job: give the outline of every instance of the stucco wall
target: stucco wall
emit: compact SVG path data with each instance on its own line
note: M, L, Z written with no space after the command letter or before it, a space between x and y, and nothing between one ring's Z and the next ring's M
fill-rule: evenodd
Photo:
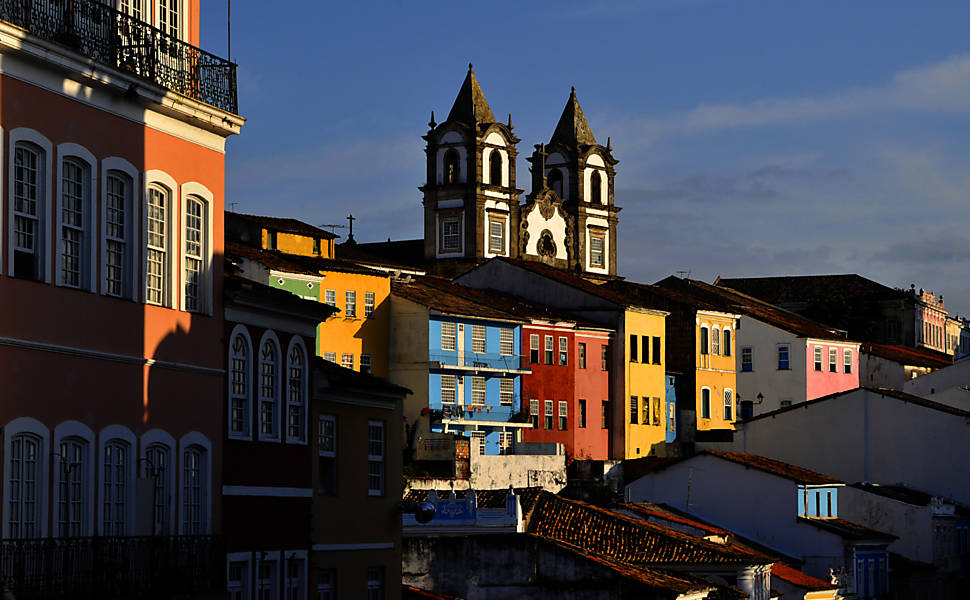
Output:
M867 492L847 485L840 490L838 498L838 510L841 517L876 530L900 537L889 546L889 551L897 553L910 559L926 563L933 563L933 536L931 507L909 504Z
M792 334L747 316L741 316L741 326L737 332L736 352L737 386L742 399L752 401L755 415L776 410L781 407L780 402L786 400L795 403L806 401L804 365L804 348L800 354L800 360L796 356L796 349L803 344ZM778 347L782 344L788 344L790 348L790 361L791 369L786 371L778 369ZM752 367L750 371L743 371L743 352L746 347L752 350ZM764 398L760 404L757 399L758 394L762 394Z

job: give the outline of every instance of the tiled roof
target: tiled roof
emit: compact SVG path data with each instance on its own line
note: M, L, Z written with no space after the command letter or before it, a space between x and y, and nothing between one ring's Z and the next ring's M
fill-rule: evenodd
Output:
M861 352L889 360L907 366L927 367L937 369L953 365L953 358L947 354L924 348L918 348L905 346L870 343L865 343L860 347Z
M314 377L318 379L324 378L330 387L341 389L350 389L362 391L370 391L385 394L405 396L413 393L410 389L397 385L377 376L356 371L326 360L318 356L314 356Z
M841 518L822 518L799 517L797 521L807 523L821 529L826 530L841 536L841 537L859 540L880 540L891 541L899 538L898 536L878 531Z
M701 310L732 312L724 307L702 298L698 295L685 293L681 290L661 286L624 281L611 281L603 284L607 288L626 297L634 298L642 303L662 308L669 309L671 304Z
M803 589L810 591L817 591L837 589L839 586L808 575L783 563L779 562L773 565L771 569L771 575Z
M392 268L396 267L413 270L425 270L426 266L424 256L424 239L419 239L368 243L346 242L336 246L335 251L337 258L363 263L387 266Z
M597 143L576 96L575 89L573 88L552 136L550 144L561 144L574 149L578 149L584 145L593 145Z
M247 299L259 299L259 304L263 307L272 307L267 309L298 316L311 320L324 321L336 312L335 308L325 304L302 298L290 292L276 288L235 275L227 273L224 278L224 293L227 303L236 302L246 303Z
M507 489L481 490L474 490L478 508L492 509L497 508L504 508L508 493ZM542 487L529 487L527 488L515 488L515 492L518 497L523 514L528 514L532 509L542 490ZM411 489L405 494L404 499L416 502L421 502L427 499L428 493L432 490L417 490ZM456 499L463 500L467 494L467 490L455 490ZM439 499L446 499L451 491L436 490Z
M440 600L461 600L454 596L439 594L413 586L405 584L402 584L402 594L401 596L403 600L421 599Z
M465 315L511 321L523 322L529 318L523 315L523 309L518 305L526 303L510 296L491 291L473 288L438 277L431 276L413 277L410 281L392 281L392 294L441 312L454 315Z
M641 306L645 308L657 308L647 305L643 305L632 298L622 295L603 285L593 283L574 273L532 261L502 257L497 257L490 260L502 261L546 278L602 298L621 306Z
M378 277L390 277L389 273L362 265L349 260L306 256L283 253L280 253L282 257L288 260L302 265L316 272L338 272L368 275Z
M732 452L717 450L705 450L702 454L712 455L739 464L766 472L801 483L811 485L842 484L840 480L800 467L755 454L738 452Z
M710 535L731 535L731 532L714 526L704 522L676 514L658 505L647 502L639 502L635 503L621 503L618 506L636 514L647 518L652 517L675 522L701 530Z
M674 564L763 564L773 561L753 557L746 553L687 535L666 527L604 509L576 500L569 500L544 492L537 501L529 520L528 531L540 536L576 546L592 554L611 560L629 564L656 566Z
M856 393L860 390L878 394L882 397L893 398L908 403L916 404L931 409L961 417L970 418L970 412L948 405L936 402L917 396L896 390L885 388L875 388L864 386L855 389L833 393L829 395L757 415L744 421L748 423L772 417L789 411L806 409L820 403L831 401L848 394Z
M319 238L334 239L338 237L337 235L296 219L279 217L253 215L226 211L227 217L231 219L238 219L253 222L270 230L296 234Z
M731 288L773 304L810 301L814 299L836 297L858 300L874 300L903 298L907 295L904 291L891 288L856 274L788 276L747 278L718 278L717 285Z
M917 506L928 506L933 496L929 494L915 490L899 485L882 485L865 482L851 484L852 487L871 493L902 502Z
M234 258L243 258L257 262L273 270L299 274L320 276L317 271L289 257L278 252L259 249L235 242L227 242L225 248L225 255L230 261Z

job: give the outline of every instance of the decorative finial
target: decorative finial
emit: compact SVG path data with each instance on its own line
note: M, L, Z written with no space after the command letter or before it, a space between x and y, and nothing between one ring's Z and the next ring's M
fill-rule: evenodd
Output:
M469 61L468 67L469 73L473 72L473 64L470 62Z
M437 124L435 121L434 111L432 109L431 114L430 122L428 124L429 128L433 130L436 126Z
M575 96L575 86L571 86L571 95L574 96Z
M612 151L611 144L611 139L608 135L607 145L607 147L606 145L608 151Z
M508 116L508 121L507 126L509 130L515 129L512 123L511 114L510 112Z

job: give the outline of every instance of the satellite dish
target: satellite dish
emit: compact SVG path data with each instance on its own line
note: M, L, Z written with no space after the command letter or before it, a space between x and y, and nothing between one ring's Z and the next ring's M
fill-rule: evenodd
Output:
M414 513L415 519L419 524L425 524L431 521L434 517L436 513L436 505L428 501L417 503Z

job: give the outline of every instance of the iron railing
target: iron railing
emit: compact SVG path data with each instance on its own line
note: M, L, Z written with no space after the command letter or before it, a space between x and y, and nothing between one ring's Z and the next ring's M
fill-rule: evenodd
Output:
M510 371L528 370L527 364L522 356L504 355L493 353L475 353L467 352L459 359L456 352L429 352L429 362L432 368L449 369L447 368L492 369Z
M225 590L225 551L221 538L210 536L157 536L153 537L95 537L7 540L0 542L0 590L6 587L17 600L48 599L96 599L145 597L150 598L168 598L172 596Z
M238 113L236 65L189 44L151 25L95 0L0 0L0 19L21 27L37 37L66 46L85 57L148 81L156 85L198 100L234 114Z

